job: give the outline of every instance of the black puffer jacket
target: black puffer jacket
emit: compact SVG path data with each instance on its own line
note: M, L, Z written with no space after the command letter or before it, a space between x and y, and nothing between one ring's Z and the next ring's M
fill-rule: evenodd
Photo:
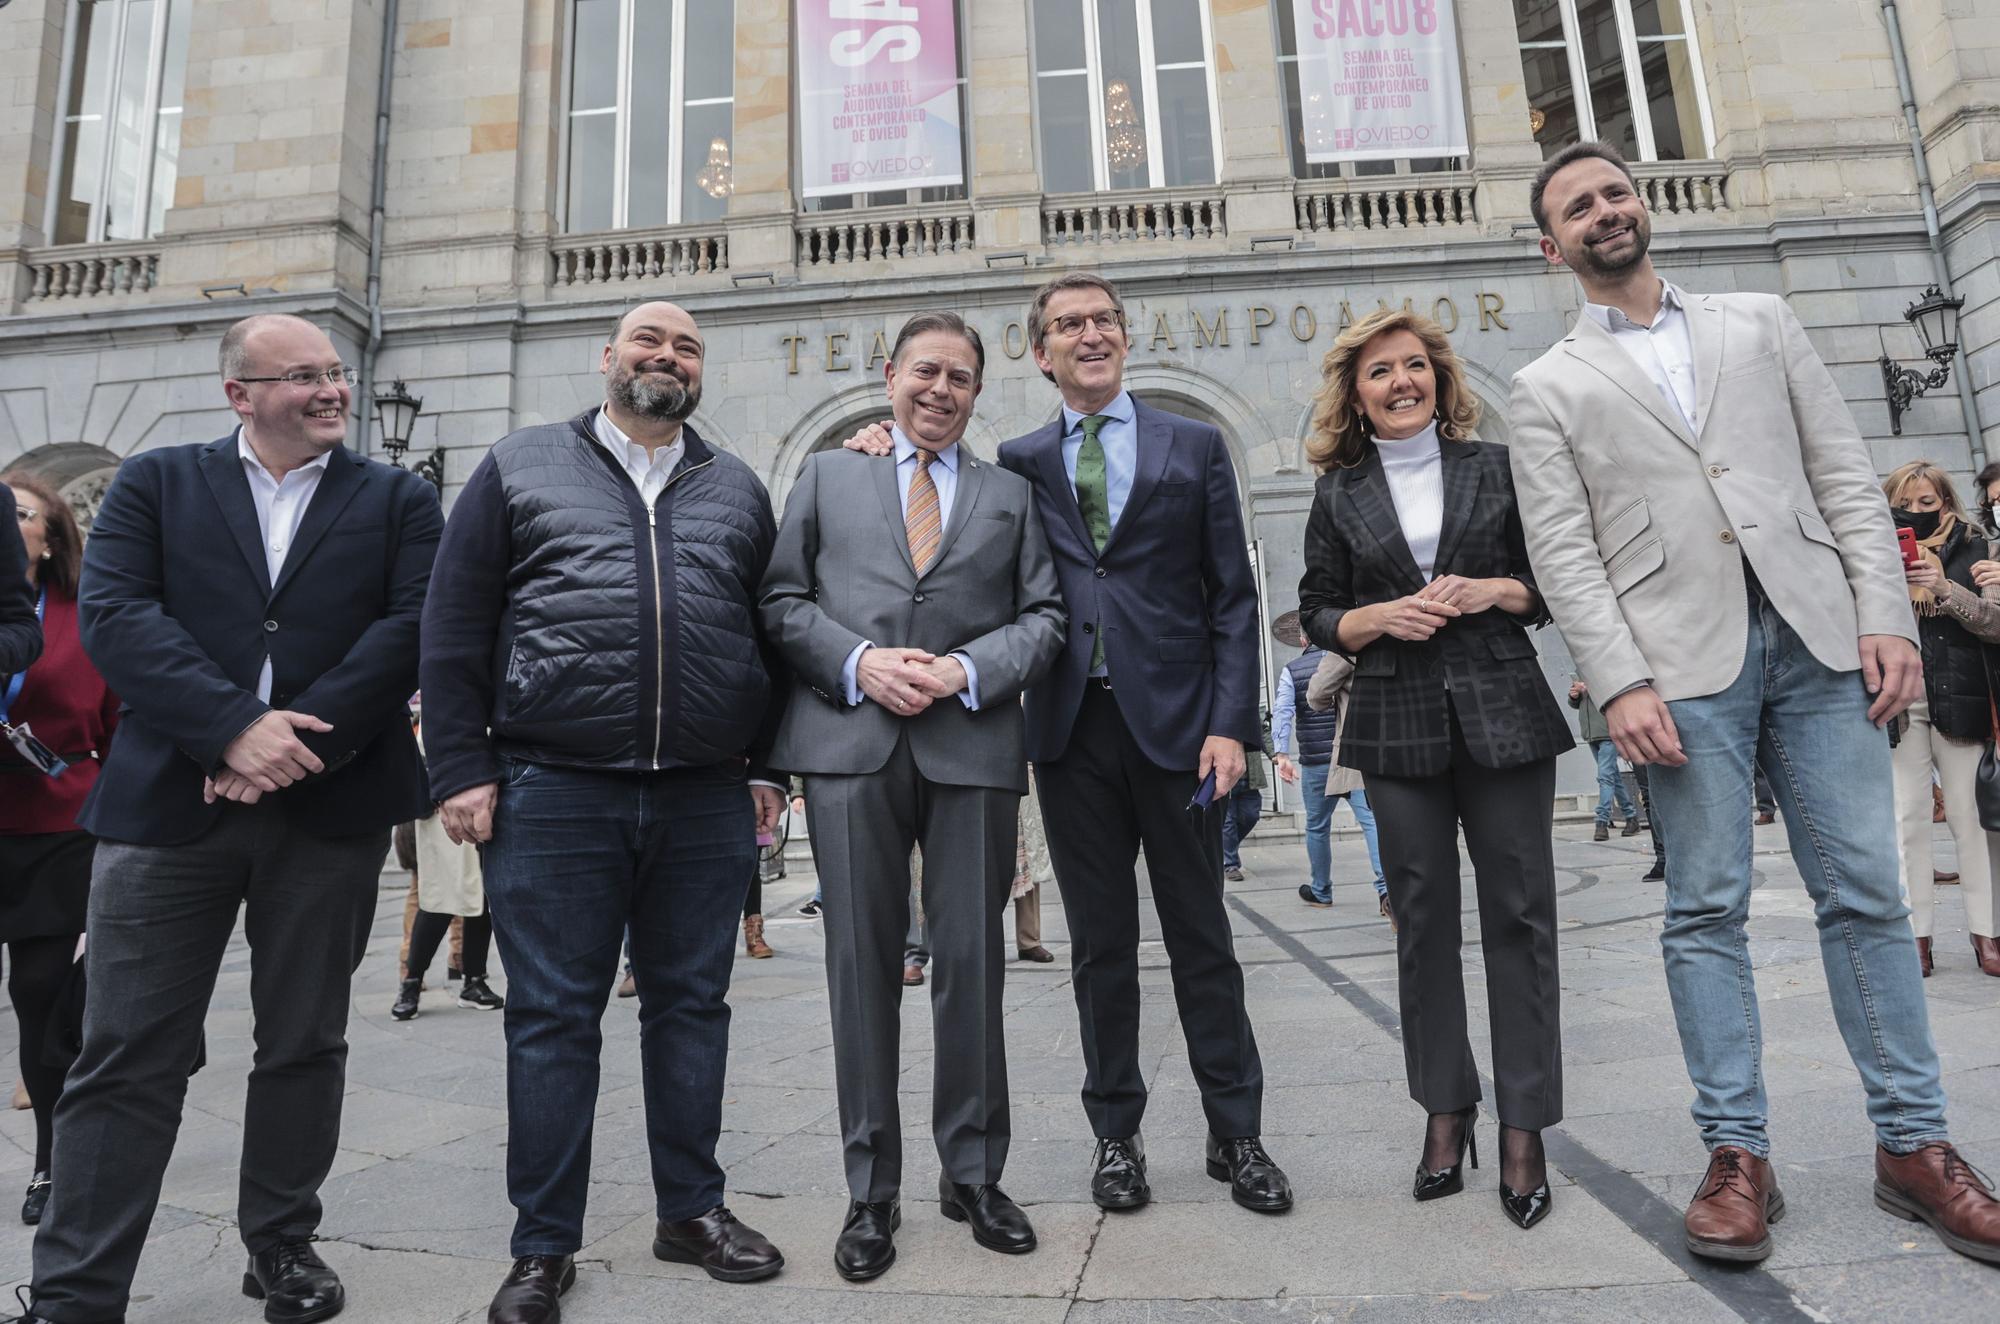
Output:
M771 553L776 527L767 492L746 464L707 445L690 427L683 427L686 456L649 513L634 485L590 434L596 410L566 422L521 429L496 444L455 501L424 613L422 668L426 752L437 799L500 777L502 758L606 770L714 769L726 775L772 776L763 763L782 705L775 659L761 644L754 625L755 592Z
M1942 735L1960 741L1984 741L1991 728L1984 644L1947 611L1934 615L1919 615L1917 621L1930 721ZM1960 522L1938 551L1946 577L1978 595L1980 591L1972 578L1971 566L1988 555L1988 545L1978 531Z

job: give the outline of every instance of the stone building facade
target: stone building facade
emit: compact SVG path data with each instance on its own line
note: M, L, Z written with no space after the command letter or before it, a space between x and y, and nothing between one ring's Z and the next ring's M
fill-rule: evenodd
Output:
M1089 268L1120 283L1133 316L1132 388L1150 401L1218 423L1233 449L1270 617L1294 605L1311 473L1300 457L1321 359L1343 321L1382 302L1433 311L1452 331L1487 411L1483 434L1504 440L1509 375L1561 335L1579 307L1572 280L1537 254L1527 188L1543 157L1580 124L1639 145L1661 267L1691 290L1764 290L1788 297L1843 390L1882 470L1921 456L1966 476L2000 446L2000 0L1457 0L1456 12L1470 153L1462 158L1334 168L1303 165L1288 67L1291 0L1099 0L1077 20L1073 0L957 0L967 180L963 188L827 201L800 198L792 0L397 0L385 52L385 0L17 0L0 12L0 463L38 466L88 500L123 457L148 447L213 438L231 425L214 372L220 329L251 310L291 310L321 323L380 386L398 379L423 400L412 450L443 447L447 502L491 442L518 426L573 414L601 398L597 353L618 310L663 295L689 307L709 339L702 433L755 465L780 503L806 455L883 412L882 355L904 317L939 303L964 311L984 333L992 356L971 442L983 451L1050 418L1058 400L1025 351L1027 296L1053 272ZM1198 51L1145 73L1156 101L1182 68L1207 178L1056 193L1055 73L1065 23L1090 27L1081 62L1112 59L1114 14L1136 7L1157 55L1175 30L1198 34ZM1940 275L1967 301L1952 384L1918 399L1892 435L1878 357L1922 362L1903 308ZM589 44L657 31L695 54L660 67L624 55L607 82ZM1938 239L1929 236L1889 28L1900 27L1923 158L1935 188ZM652 117L683 138L600 179L590 164ZM386 130L376 313L369 282L378 127ZM1553 677L1568 665L1550 631L1543 647Z

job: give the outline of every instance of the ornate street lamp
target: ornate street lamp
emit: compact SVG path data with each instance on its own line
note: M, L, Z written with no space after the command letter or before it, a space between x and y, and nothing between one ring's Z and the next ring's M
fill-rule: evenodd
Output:
M1920 299L1907 307L1903 316L1915 327L1924 346L1924 353L1934 366L1929 373L1899 366L1885 351L1879 361L1883 374L1893 435L1901 435L1900 419L1917 397L1945 386L1948 382L1951 362L1958 349L1958 316L1964 302L1963 296L1945 296L1935 283L1926 289Z
M423 398L411 395L405 383L397 378L386 393L376 397L377 419L383 447L392 465L400 468L408 451L415 422L423 407ZM444 451L441 445L417 462L412 471L432 484L442 498L444 483Z

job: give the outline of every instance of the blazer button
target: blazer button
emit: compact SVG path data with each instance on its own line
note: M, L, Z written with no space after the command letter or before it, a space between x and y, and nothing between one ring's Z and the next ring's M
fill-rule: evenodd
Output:
M1725 471L1724 466L1714 465L1710 465L1707 470L1708 475L1712 478L1720 477Z
M925 596L922 592L918 592L913 595L913 601L917 603L923 603L925 600Z
M1086 622L1083 626L1083 631L1086 633L1094 633L1094 623Z
M263 624L263 629L268 633L273 633L278 631L279 627L278 623L274 620L266 620Z
M1733 531L1725 530L1719 534L1719 540L1725 544L1731 544L1736 540Z
M1107 576L1107 571L1102 566L1098 566L1094 572L1096 577L1103 578Z

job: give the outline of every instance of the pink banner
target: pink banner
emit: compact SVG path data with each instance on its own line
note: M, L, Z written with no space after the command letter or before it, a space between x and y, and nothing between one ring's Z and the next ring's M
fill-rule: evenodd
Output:
M807 198L964 183L958 57L953 0L796 0L799 134L802 170L801 195Z

